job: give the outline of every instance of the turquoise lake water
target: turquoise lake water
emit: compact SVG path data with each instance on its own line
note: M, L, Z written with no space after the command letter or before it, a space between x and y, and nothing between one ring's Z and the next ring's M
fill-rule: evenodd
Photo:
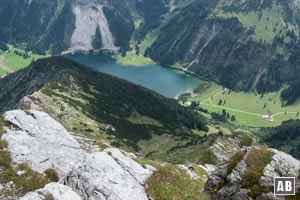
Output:
M117 63L114 59L109 56L105 55L85 55L76 54L72 55L68 55L67 57L82 64L86 65L90 67L95 70L115 76L143 86L147 88L151 89L157 92L166 97L173 98L183 93L187 92L191 92L201 84L201 80L193 76L184 73L172 68L166 67L161 66L157 64L153 64L139 67L133 66L124 66Z

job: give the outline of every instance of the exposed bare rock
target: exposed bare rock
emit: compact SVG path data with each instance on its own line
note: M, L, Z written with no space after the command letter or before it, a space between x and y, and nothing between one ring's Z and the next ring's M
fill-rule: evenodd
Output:
M188 167L185 165L178 165L178 167L184 170L189 176L192 180L196 180L200 179L199 175L193 171Z
M232 172L228 171L227 164L220 165L214 172L212 172L209 176L205 186L206 191L207 191L211 194L213 199L233 200L237 200L252 199L247 192L251 192L250 188L245 188L244 183L245 173L248 168L246 161L250 151L254 149L258 149L258 147L252 147L247 149L244 156L231 171ZM300 170L300 162L291 156L287 154L277 150L273 149L266 149L270 152L274 153L269 164L266 165L263 170L263 174L259 180L260 187L271 188L267 193L263 193L256 197L257 200L280 200L283 198L276 196L272 193L273 183L273 177L296 177L296 183L299 183L298 179ZM300 190L299 184L296 184L296 191Z
M236 137L235 138L221 137L223 138L218 138L214 144L211 148L212 151L216 157L217 161L218 164L223 163L229 160L230 157L235 153L240 150L240 146L239 146L241 141Z
M227 177L227 179L230 183L235 184L242 184L242 183L247 165L243 159L242 161L240 161L230 174Z
M100 31L100 35L102 43L102 49L110 50L114 52L118 52L119 48L114 45L114 39L112 34L106 17L100 4L95 2L94 3L85 1L85 3L77 3L73 4L73 12L76 18L76 27L72 35L71 40L71 47L66 51L62 54L77 52L75 51L82 51L87 52L94 49L93 44L93 40L97 37L96 33L97 29Z
M217 169L217 167L213 165L207 164L203 165L197 165L206 171L208 175L209 175Z
M265 176L261 177L261 184L268 186L273 186L273 177L298 177L300 170L300 161L294 158L290 155L280 151L273 149L270 150L275 153L274 154L274 155L271 162L264 169L264 175ZM296 188L300 188L299 182L296 186Z
M89 200L131 200L135 199L142 200L147 200L147 196L144 190L144 182L152 173L152 169L144 168L128 157L124 155L118 150L111 148L103 152L94 153L89 156L85 163L77 167L64 177L62 183L72 188L84 199Z
M215 191L215 187L216 189L219 185L223 185L225 182L225 178L227 174L227 166L225 165L221 165L223 166L219 166L215 171L210 174L206 183L205 188L208 191Z
M57 183L49 183L42 189L37 190L37 191L26 194L25 196L20 199L21 200L44 200L45 198L45 196L52 197L53 200L81 200L83 199L70 188L64 185Z
M45 197L44 196L39 194L35 192L29 192L31 193L27 193L25 196L20 199L21 200L44 200Z
M110 148L103 151L90 154L83 150L75 139L57 122L47 114L39 111L26 111L17 110L4 113L4 117L11 125L6 128L6 132L2 138L8 142L8 148L11 153L12 157L14 163L19 164L24 162L29 164L33 170L42 173L49 168L53 168L57 170L61 178L60 183L52 183L47 185L42 189L24 196L21 200L45 200L44 196L50 194L54 200L78 200L82 199L87 200L131 200L135 199L140 200L148 200L144 187L144 184L146 180L156 169L148 165L142 166L116 148Z
M87 153L81 149L79 143L57 122L45 113L37 111L30 111L26 112L19 110L6 112L4 115L5 119L14 125L6 128L6 134L1 138L7 141L9 145L8 147L14 162L18 164L23 163L27 163L36 171L42 173L49 168L53 168L58 172L61 177L70 171L73 166L84 161Z
M263 194L260 196L255 199L257 200L284 200L285 198L284 197L276 196L272 193L270 192L271 193Z
M300 7L300 0L292 0L293 5L298 8Z

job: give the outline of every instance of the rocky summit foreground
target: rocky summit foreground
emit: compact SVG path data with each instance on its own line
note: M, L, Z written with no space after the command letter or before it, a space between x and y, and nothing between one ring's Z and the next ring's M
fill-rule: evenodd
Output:
M257 147L250 147L239 152L232 156L228 163L220 166L209 176L205 186L206 191L210 193L213 199L217 200L221 199L226 200L250 200L254 199L261 200L279 200L286 198L283 196L274 196L274 177L296 177L296 183L295 187L298 192L300 188L299 181L300 161L287 154L277 150L268 148L264 146L259 146Z
M156 170L149 166L142 166L115 148L109 148L102 152L97 152L90 154L83 150L78 142L57 122L45 113L37 111L26 111L16 110L4 113L4 119L10 123L5 129L5 134L1 137L8 142L8 149L11 153L12 159L14 164L28 163L35 171L42 173L48 168L52 168L57 171L59 178L58 183L49 183L43 188L25 195L21 200L36 200L45 199L49 194L53 199L66 200L75 200L84 199L91 200L98 199L123 200L140 199L138 200L148 199L144 189L144 181Z

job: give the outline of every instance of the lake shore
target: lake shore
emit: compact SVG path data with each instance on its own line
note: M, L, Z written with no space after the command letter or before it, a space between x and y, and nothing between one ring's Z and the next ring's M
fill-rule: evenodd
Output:
M156 63L149 58L145 57L141 55L137 55L132 52L128 52L127 51L126 56L123 57L121 54L115 54L112 56L115 60L116 58L116 62L121 65L128 66L142 67L146 65L154 64Z
M68 55L67 57L73 60L83 64L90 67L95 70L112 75L143 86L152 90L153 90L162 95L169 98L174 98L179 95L188 91L192 91L198 87L203 80L189 74L181 72L177 69L163 66L154 63L138 67L132 65L124 67L124 65L120 65L114 58L109 55L79 55Z

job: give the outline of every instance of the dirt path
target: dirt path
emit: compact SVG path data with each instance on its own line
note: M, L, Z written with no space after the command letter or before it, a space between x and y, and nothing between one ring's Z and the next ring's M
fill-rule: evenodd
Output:
M217 96L221 94L227 90L225 89L220 92L209 98L200 103L200 104L213 107L219 108L232 111L242 113L251 115L258 116L262 117L264 115L262 114L249 112L241 110L230 108L225 107L216 105L212 102L212 99ZM280 113L273 114L272 117L279 116L277 115L292 114L296 114L299 112L278 112Z
M211 101L211 99L223 93L224 92L226 92L226 89L225 89L220 92L211 97L210 97L207 99L203 101L201 101L203 102L199 104L203 104L207 102L207 101Z
M261 118L262 114L248 112L240 110L229 108L221 106L218 106L213 104L201 103L204 105L214 107L223 109L237 112L251 115L260 116Z
M5 60L5 58L4 57L0 55L0 68L5 71L11 73L13 72L13 70L3 65L3 63Z
M249 112L236 109L229 108L221 106L216 105L212 102L212 98L214 98L223 93L224 92L226 92L226 89L225 89L220 92L207 99L200 103L200 104L213 107L219 108L223 109L237 112L251 115L260 116L261 118L262 114L254 113ZM205 103L208 101L209 101L209 103Z

